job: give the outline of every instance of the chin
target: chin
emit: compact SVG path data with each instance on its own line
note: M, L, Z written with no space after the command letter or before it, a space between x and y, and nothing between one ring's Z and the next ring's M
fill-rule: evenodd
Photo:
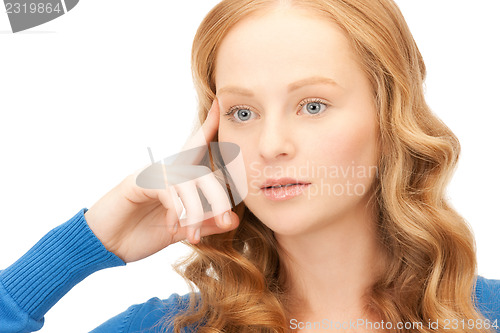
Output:
M254 205L245 203L250 211L265 225L275 233L285 235L293 235L303 233L309 226L314 218L311 216L311 212L295 209L291 205L270 207L269 205L260 204Z

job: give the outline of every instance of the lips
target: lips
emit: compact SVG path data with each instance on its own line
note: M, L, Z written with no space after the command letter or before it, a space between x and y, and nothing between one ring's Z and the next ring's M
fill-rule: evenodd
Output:
M286 187L296 185L303 185L310 184L310 182L300 180L286 177L288 178L271 179L267 179L265 183L261 186L261 189L270 188L275 188Z

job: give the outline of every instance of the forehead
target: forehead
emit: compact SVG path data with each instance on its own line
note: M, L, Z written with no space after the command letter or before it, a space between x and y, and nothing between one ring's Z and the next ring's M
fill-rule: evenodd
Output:
M275 81L277 74L291 82L295 79L314 75L332 77L340 84L348 84L349 76L357 67L351 47L342 29L331 20L310 10L291 8L280 8L250 16L244 19L231 28L223 40L217 52L215 78L217 87L227 84L236 84Z

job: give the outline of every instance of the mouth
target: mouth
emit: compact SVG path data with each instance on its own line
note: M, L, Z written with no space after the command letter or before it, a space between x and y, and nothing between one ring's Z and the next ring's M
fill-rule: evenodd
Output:
M262 190L267 189L275 189L294 186L299 185L308 185L311 183L309 182L303 181L295 179L289 178L282 178L278 179L269 179L260 187Z
M287 187L297 185L306 185L306 183L290 183L292 184L281 185L271 186L263 187L262 189L276 188Z
M299 197L304 191L311 183L303 181L299 181L295 179L287 178L283 178L279 179L268 179L261 188L264 197L272 201L285 201L294 198Z

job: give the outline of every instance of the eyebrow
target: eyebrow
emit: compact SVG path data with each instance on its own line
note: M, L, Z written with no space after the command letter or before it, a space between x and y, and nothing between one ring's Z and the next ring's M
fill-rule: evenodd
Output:
M335 86L340 87L335 81L329 78L317 76L306 78L292 83L288 85L288 93L298 89L305 86L319 84L326 84ZM249 97L254 97L253 92L247 89L235 86L227 86L218 90L217 94L227 93L231 93Z

